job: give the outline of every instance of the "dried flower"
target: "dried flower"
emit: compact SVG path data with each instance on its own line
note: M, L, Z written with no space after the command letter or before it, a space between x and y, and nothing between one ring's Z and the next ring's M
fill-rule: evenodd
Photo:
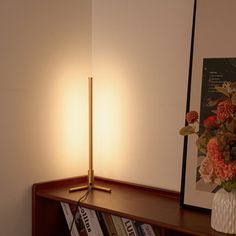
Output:
M210 183L212 182L217 184L221 184L221 182L219 178L217 178L214 172L213 164L211 159L207 156L202 160L199 170L199 172L201 177L204 181L206 183Z
M210 116L206 118L203 122L204 127L212 129L210 128L217 128L219 127L219 123L218 125L217 120L218 120L216 115L212 115L214 116Z
M198 113L195 111L191 111L186 114L186 119L189 124L192 124L198 120Z
M232 93L231 83L232 84L231 82L224 82L222 86L222 88L225 88L229 94Z
M227 119L232 118L234 110L234 107L231 101L232 100L225 100L223 101L218 103L217 110L217 118L222 121L225 121Z
M223 182L232 180L236 175L236 161L232 161L231 163L227 164L225 164L222 154L219 150L218 146L218 142L217 138L214 137L208 142L207 149L208 156L211 158L213 164L214 172L215 170L215 175Z

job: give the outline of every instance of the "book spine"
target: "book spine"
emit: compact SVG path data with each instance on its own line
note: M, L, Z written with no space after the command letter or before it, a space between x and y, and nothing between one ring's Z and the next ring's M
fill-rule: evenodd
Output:
M97 211L96 210L96 214L100 225L103 233L104 235L105 236L110 236L109 232L107 228L106 224L101 212Z
M156 236L155 232L153 230L152 226L149 224L141 224L140 226L142 230L144 236Z
M145 235L141 227L142 223L140 222L139 222L136 221L132 223L134 224L137 234L138 233L139 236L145 236Z
M152 224L152 228L154 232L154 235L157 236L161 236L162 234L160 227L156 226L153 226Z
M122 221L126 232L128 236L138 236L138 234L135 229L133 224L132 220L124 218L122 218Z
M93 236L104 236L99 223L98 219L94 210L81 207L79 207L79 210L86 229L87 234Z
M76 209L76 206L71 204L70 203L70 208L72 213L75 214L76 214L75 217L75 224L79 233L80 236L87 236L87 234L84 223L78 209Z
M123 224L121 217L115 216L116 215L111 215L112 220L114 224L114 226L118 235L122 235L123 236L127 235L126 231Z
M70 229L73 219L73 217L70 207L68 203L61 202L61 206L66 220L69 230ZM73 236L80 236L77 229L75 224L74 223L72 227L71 234Z
M118 236L117 232L116 231L115 227L110 214L102 212L103 213L101 213L105 223L107 229L109 234L109 236Z

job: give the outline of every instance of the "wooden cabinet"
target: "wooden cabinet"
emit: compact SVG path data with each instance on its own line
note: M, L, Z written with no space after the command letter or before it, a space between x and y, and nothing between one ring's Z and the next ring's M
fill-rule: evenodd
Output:
M155 188L116 181L95 177L95 183L112 189L111 193L95 190L90 192L86 200L81 202L81 206L127 218L151 224L159 227L162 236L195 235L202 235L221 236L226 234L219 233L211 229L210 224L210 215L202 212L179 208L179 193L175 192L162 190ZM87 190L69 193L69 188L79 185L86 184L87 179L86 176L79 177L34 184L32 192L32 236L70 236L60 203L62 201L72 204L76 204L79 199Z

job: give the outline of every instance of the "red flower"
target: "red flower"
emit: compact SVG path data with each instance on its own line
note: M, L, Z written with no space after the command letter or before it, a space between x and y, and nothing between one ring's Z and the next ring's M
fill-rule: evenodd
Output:
M191 124L195 122L196 120L197 122L198 117L198 113L195 111L191 111L186 114L186 118L187 122Z
M231 101L229 100L225 100L223 101L219 103L218 102L217 111L217 116L219 120L224 121L227 119L232 117L232 115L233 117L234 107Z
M204 127L209 128L218 128L219 126L219 124L217 124L217 116L215 115L211 116L210 116L206 118L203 122Z

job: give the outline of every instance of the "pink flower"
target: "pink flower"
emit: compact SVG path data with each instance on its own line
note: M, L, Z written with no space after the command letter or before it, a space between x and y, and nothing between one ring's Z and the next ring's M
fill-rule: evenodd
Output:
M223 101L218 103L217 110L217 116L219 120L224 121L227 119L232 117L234 111L234 107L231 101L229 100L225 100Z
M228 181L233 179L236 175L236 161L232 161L231 163L227 164L225 164L221 154L218 148L218 143L217 138L213 138L208 142L207 149L207 153L211 160L212 160L214 172L216 176L217 177L222 181Z
M204 181L206 183L210 183L212 182L217 184L220 185L221 183L220 179L216 177L216 176L214 172L212 160L207 156L202 160L199 170L199 172L201 177Z
M186 114L186 119L189 124L191 124L195 122L196 120L197 122L198 117L198 113L195 111L191 111Z

